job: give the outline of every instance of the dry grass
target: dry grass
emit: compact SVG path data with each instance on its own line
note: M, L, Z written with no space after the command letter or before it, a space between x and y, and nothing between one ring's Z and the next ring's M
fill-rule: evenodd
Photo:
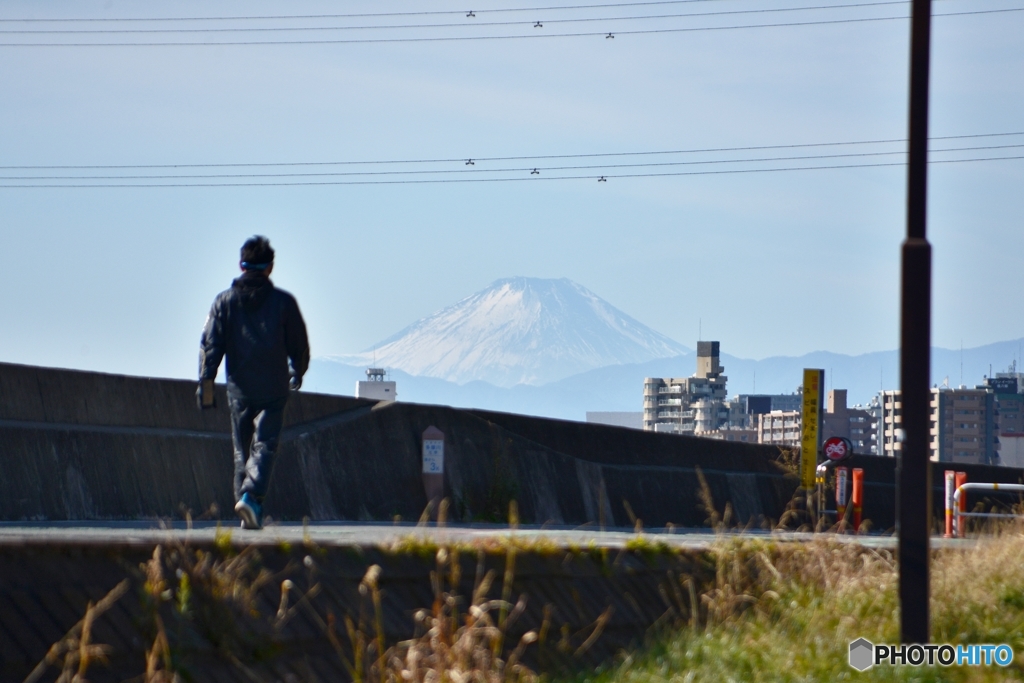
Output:
M783 544L751 540L722 541L714 551L716 574L714 585L701 596L701 619L695 612L689 624L665 636L640 652L625 655L616 665L580 678L593 683L688 683L695 681L824 681L841 680L896 681L991 681L1024 680L1024 526L1014 525L982 539L967 549L952 549L936 552L932 564L932 642L969 643L1009 643L1017 655L1010 667L877 667L860 674L847 664L849 642L863 636L874 643L898 643L897 569L890 553L824 540L805 544Z
M434 549L435 565L431 578L434 599L431 608L418 610L414 616L416 636L386 649L379 581L381 568L375 564L369 568L360 585L360 594L372 604L373 631L371 636L363 617L357 625L349 616L344 621L354 659L349 660L333 631L333 620L329 620L328 634L354 683L536 683L537 675L521 661L526 648L545 636L547 621L539 630L526 631L510 651L507 645L509 631L526 609L526 596L520 596L515 604L511 603L516 557L521 548L511 537L496 546L435 545L411 536L391 551L423 555L428 548ZM471 551L477 558L477 570L472 593L467 604L459 592L462 568L460 554ZM484 555L503 550L505 557L500 599L488 598L496 577L494 570L484 571ZM518 523L517 509L514 502L509 505L509 519L514 528ZM447 505L443 500L438 520L443 527Z
M463 613L460 609L461 600L455 592L444 590L445 575L450 586L459 585L459 559L451 557L446 549L437 552L437 570L432 576L435 598L432 608L417 611L415 617L417 636L384 651L380 620L380 604L376 573L380 567L371 567L363 583L372 597L376 616L376 650L385 652L368 669L365 676L355 668L350 669L356 682L379 680L383 683L440 683L445 680L454 683L535 683L537 675L520 662L527 646L539 639L538 631L531 630L522 635L513 649L506 654L505 645L509 630L525 610L526 600L523 596L513 605L509 600L514 561L507 561L501 599L487 598L495 578L493 570L478 578L472 596ZM349 623L349 634L355 646L361 645L360 638Z
M415 613L412 639L389 645L385 635L379 565L370 566L359 586L360 600L354 616L343 616L344 632L339 634L338 619L315 600L322 590L314 578L316 561L307 555L304 562L310 585L303 593L289 577L304 569L291 564L276 575L264 568L256 547L235 548L228 533L219 533L213 549L196 548L182 542L156 546L151 558L139 567L142 580L139 594L144 619L139 632L148 644L140 668L144 672L132 681L171 683L202 679L202 664L212 653L254 682L277 680L263 677L261 664L271 663L281 648L279 634L300 609L318 625L355 683L534 683L538 676L521 661L527 647L545 636L549 621L509 643L510 631L527 608L525 595L513 602L516 554L550 550L545 544L521 543L511 538L472 546L445 546L411 537L392 552L432 553L437 564L431 575L434 604ZM90 602L83 619L56 643L25 682L34 683L54 666L61 670L58 683L87 683L85 676L91 665L104 661L111 649L91 641L91 624L128 591L129 580L125 580L94 606ZM478 569L472 593L467 599L460 595L461 570L460 553L475 553ZM498 598L489 597L497 582L494 570L483 572L487 554L504 553L504 569ZM261 613L259 604L280 585L277 612ZM597 623L583 649L599 637L603 623ZM511 505L510 516L515 519L515 505Z
M59 665L61 672L55 683L87 683L85 676L93 662L105 663L110 650L108 646L92 642L92 627L96 619L109 609L128 591L128 580L123 580L112 589L98 603L88 603L83 619L76 623L61 640L52 645L44 658L25 679L24 683L35 683L52 667Z
M937 552L932 563L933 643L1010 643L1019 658L1006 669L878 667L859 675L847 666L848 643L861 636L879 644L898 640L897 572L891 553L823 538L812 543L784 543L765 538L719 536L711 550L687 557L692 575L667 571L666 593L675 597L672 630L644 649L625 655L613 666L579 677L591 683L689 683L693 681L822 681L856 679L880 681L1024 681L1024 524L990 529L971 546ZM518 554L549 553L554 546L504 539L481 545L441 545L412 536L389 550L425 556L435 566L430 575L433 603L415 613L411 639L396 643L385 638L379 565L370 566L360 584L358 606L339 619L316 602L321 590L308 557L306 589L301 590L287 577L303 573L302 561L275 575L263 567L255 548L237 549L225 533L211 550L172 544L159 547L142 567L143 636L149 644L140 665L145 683L173 683L196 676L192 655L212 651L254 681L260 680L261 665L279 654L281 629L301 610L321 628L354 683L536 683L539 675L522 663L529 645L546 640L550 624L548 609L541 625L523 634L515 626L526 610L526 597L512 595ZM33 677L56 666L62 683L82 682L89 667L106 656L108 649L92 641L91 624L125 592L126 583L86 611L85 618L54 646ZM600 638L610 610L572 640L563 632L558 651L580 655ZM679 551L640 535L624 551L651 558L679 556ZM460 594L464 556L477 557L477 570L468 595ZM716 513L705 484L709 520L724 530L729 512ZM503 574L485 570L487 555L504 554ZM576 548L565 559L582 554L607 559L605 550ZM268 595L277 609L266 609Z

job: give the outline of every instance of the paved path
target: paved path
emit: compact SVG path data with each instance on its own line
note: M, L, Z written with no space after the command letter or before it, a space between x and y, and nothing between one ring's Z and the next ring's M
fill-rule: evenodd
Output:
M414 538L442 543L449 542L471 543L493 539L515 538L524 542L543 541L562 547L594 545L598 547L622 548L639 536L631 529L599 530L593 527L573 528L525 527L513 530L495 525L438 527L385 523L312 523L306 526L298 523L280 523L258 531L245 531L231 525L232 539L238 542L259 545L275 545L283 542L300 543L307 539L321 546L384 546ZM191 530L179 522L169 526L151 522L88 522L31 523L0 523L0 546L65 544L88 545L150 545L171 540L212 543L218 532L215 522L196 522ZM676 529L645 532L641 536L652 542L662 542L672 547L690 549L707 549L717 540L739 538L771 539L782 542L805 542L823 538L877 548L896 549L896 537L875 535L860 536L785 532L781 533L752 532L715 534L708 530ZM952 539L932 538L932 548L954 547L972 544L972 539Z

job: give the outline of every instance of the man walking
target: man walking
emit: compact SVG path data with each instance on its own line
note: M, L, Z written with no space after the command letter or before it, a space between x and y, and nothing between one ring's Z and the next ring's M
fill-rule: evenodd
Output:
M222 357L227 356L227 391L231 415L234 452L234 480L235 510L241 519L243 528L258 529L262 527L263 507L283 419L283 413L290 391L298 390L309 363L309 349L305 324L293 295L274 287L269 278L274 266L274 252L265 236L253 236L241 248L241 276L234 280L231 288L217 295L207 318L201 341L197 402L202 410L214 407L214 383Z

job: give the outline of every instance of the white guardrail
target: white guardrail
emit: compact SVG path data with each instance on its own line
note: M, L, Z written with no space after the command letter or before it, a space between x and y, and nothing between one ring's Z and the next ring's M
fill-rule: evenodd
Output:
M999 518L1010 519L1024 517L1020 514L1000 513L972 512L961 511L960 502L964 491L973 490L985 490L1011 492L1024 492L1024 484L990 483L969 483L959 485L953 493L951 503L953 522L953 537L962 537L961 518L968 517L991 518L995 519Z

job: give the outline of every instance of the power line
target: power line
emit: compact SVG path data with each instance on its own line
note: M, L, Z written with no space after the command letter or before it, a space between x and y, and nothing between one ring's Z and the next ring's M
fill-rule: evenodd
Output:
M477 157L395 160L284 162L219 163L88 165L2 165L0 170L54 170L196 168L292 167L301 166L426 164L507 161L597 158L725 152L812 148L821 147L906 143L906 138L824 142L685 149L679 150L651 150L632 152L621 152ZM1024 135L1024 131L970 134L929 137L931 141L1002 137ZM975 148L961 148L967 150Z
M293 177L388 176L408 175L469 174L585 170L631 168L646 168L699 165L753 163L887 156L905 154L904 150L896 151L848 153L841 154L706 160L587 165L523 167L486 169L443 169L368 171L297 173L226 174L80 176L0 176L0 180L101 180L122 179L126 180L252 178ZM1012 144L930 150L934 153L975 151L1022 148L1024 144Z
M111 29L0 29L0 34L11 35L70 34L75 35L120 34L216 33L325 31L403 29L446 28L475 28L480 27L536 25L535 19L525 20L461 23L406 24L349 26L259 27L205 28ZM685 18L696 18L718 16L842 9L900 5L907 5L907 0L887 0L883 1L784 8L766 8L652 15L634 15L628 16L543 19L543 24L584 23Z
M12 189L19 188L178 188L265 187L367 185L448 184L463 183L530 182L549 180L593 180L625 178L672 177L801 171L892 167L905 166L905 162L886 162L882 163L790 167L761 169L737 169L651 173L560 176L546 176L542 175L508 178L454 178L432 179L367 180L273 182L203 183L133 184L64 184L0 185L0 188ZM1022 160L1023 156L1012 156L941 160L930 160L928 164L938 164Z
M0 47L153 47L222 46L291 45L320 45L453 42L550 38L591 37L613 38L624 35L647 35L764 28L779 28L866 23L900 20L908 20L907 16L892 17L874 17L760 24L702 27L690 27L566 33L551 33L541 32L513 35L409 37L403 38L327 39L220 41L111 42L97 42L75 43L68 42L48 43L0 43ZM933 18L1018 12L1024 11L1023 7L987 10L980 10L935 14Z
M65 23L74 22L167 22L190 21L238 21L261 20L318 19L338 19L419 16L461 15L465 16L501 13L516 13L589 9L598 9L647 6L690 4L704 2L716 2L721 0L657 0L641 2L625 2L605 4L569 5L525 8L500 8L470 11L462 10L450 10L399 12L299 15L186 17L130 18L3 18L0 22L40 23L45 22Z

